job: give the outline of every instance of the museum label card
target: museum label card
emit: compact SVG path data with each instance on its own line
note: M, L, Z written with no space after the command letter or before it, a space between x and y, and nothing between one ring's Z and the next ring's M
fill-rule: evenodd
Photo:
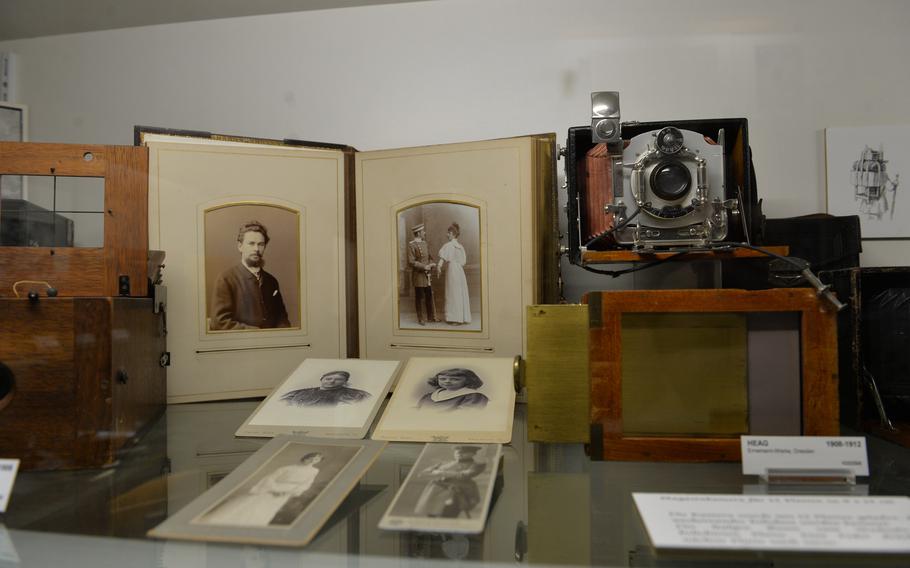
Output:
M0 522L0 563L10 563L15 565L19 564L21 560L17 552L10 535L5 526Z
M10 498L18 469L20 461L17 459L0 459L0 513L5 512Z
M801 470L818 470L822 469L847 470L858 476L869 476L869 471L865 439L861 437L772 436L741 436L743 475L763 475L770 469Z
M412 357L405 366L392 396L372 436L378 440L450 443L507 443L511 440L515 398L513 358L475 357Z
M653 545L657 548L686 549L900 553L910 552L910 498L904 497L767 496L673 494L657 493L633 493L633 497Z
M475 534L483 532L489 510L500 461L501 444L426 444L423 450L380 521L379 528L390 530L408 530L422 532Z
M236 436L271 437L283 434L338 438L363 439L398 373L400 362L354 359L310 359L304 360L258 407L236 432Z

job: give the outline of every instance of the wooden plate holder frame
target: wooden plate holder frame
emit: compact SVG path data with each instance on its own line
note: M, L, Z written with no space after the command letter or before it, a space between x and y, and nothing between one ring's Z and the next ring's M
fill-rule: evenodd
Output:
M802 434L814 436L839 436L838 375L836 317L816 296L813 290L804 287L755 291L725 289L620 291L593 292L586 294L582 301L589 305L591 395L591 444L589 450L593 459L644 461L740 461L740 438L625 435L623 431L621 323L624 313L697 313L794 312L800 313L800 325Z
M107 296L148 296L148 153L145 147L35 143L0 142L0 175L64 176L104 178L104 239L102 248L36 247L0 247L0 297L15 297L13 285L20 280L45 281L57 289L60 297Z

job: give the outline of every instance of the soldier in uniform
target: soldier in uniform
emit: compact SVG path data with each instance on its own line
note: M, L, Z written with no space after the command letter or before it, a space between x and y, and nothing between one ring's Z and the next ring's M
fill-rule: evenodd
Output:
M436 265L429 251L428 245L425 240L425 225L421 223L411 228L414 238L408 244L408 264L412 271L412 282L415 292L415 302L419 325L425 325L425 321L437 322L435 307L431 283L431 272Z

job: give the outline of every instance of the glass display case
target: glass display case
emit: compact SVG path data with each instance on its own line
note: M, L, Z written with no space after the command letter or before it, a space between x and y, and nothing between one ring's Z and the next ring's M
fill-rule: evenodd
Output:
M463 565L686 566L907 566L910 555L813 555L789 553L670 553L653 549L632 499L632 492L673 492L707 494L764 494L774 489L753 476L744 476L738 463L661 463L590 461L582 444L527 443L524 405L517 406L512 443L503 447L502 482L494 497L485 531L477 536L383 531L376 526L424 445L415 443L390 443L309 546L299 549L150 540L144 534L219 481L263 445L266 439L234 438L234 431L256 407L257 401L173 405L114 465L101 469L20 472L6 513L0 516L0 566L95 566L120 565L165 567L188 566L404 566L453 561ZM910 484L910 457L904 449L880 439L868 437L871 476L852 486L826 489L840 495L905 495Z

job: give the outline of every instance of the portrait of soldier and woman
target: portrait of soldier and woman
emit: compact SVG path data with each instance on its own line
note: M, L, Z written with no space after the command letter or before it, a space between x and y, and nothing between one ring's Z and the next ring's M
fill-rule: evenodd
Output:
M480 260L479 208L467 205L447 202L434 202L419 205L402 211L399 215L399 248L403 262L399 262L399 328L415 329L480 330Z

